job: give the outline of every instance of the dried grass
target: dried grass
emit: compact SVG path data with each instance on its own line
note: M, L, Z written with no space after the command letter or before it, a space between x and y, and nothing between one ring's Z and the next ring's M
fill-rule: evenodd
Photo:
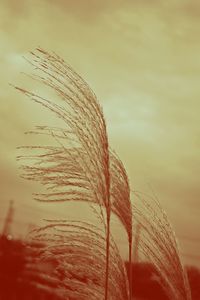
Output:
M15 87L30 99L52 112L59 119L63 122L63 128L40 125L27 133L42 136L46 136L52 139L54 145L20 146L22 152L28 154L17 157L21 162L22 174L23 178L40 182L46 188L46 192L33 194L36 201L50 202L83 201L93 206L96 213L95 205L99 207L99 218L103 227L99 228L87 222L50 220L48 225L34 232L33 238L42 243L43 247L40 251L40 259L56 258L57 264L51 278L46 273L44 288L49 288L54 281L56 284L55 288L58 294L62 295L67 299L79 300L84 299L124 300L132 299L132 265L133 221L139 223L142 227L142 235L139 247L154 264L162 276L164 288L172 300L191 299L186 276L181 262L173 232L165 215L159 205L155 209L139 194L135 192L133 208L130 199L130 190L128 178L123 164L117 156L109 147L105 121L102 110L95 95L85 81L68 65L54 53L49 53L39 48L32 53L29 62L37 72L30 77L51 89L59 99L59 103L22 88ZM118 249L113 239L110 224L111 214L116 214L126 230L129 253L129 281Z

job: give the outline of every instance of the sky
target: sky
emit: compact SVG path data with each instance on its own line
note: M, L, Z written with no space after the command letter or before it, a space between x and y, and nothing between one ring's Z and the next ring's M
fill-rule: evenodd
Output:
M184 236L200 240L200 184L199 180L200 162L199 150L200 144L200 128L199 123L200 103L199 99L200 95L199 79L200 63L199 55L200 51L200 2L196 0L155 0L151 1L143 0L76 0L56 0L14 1L2 0L0 6L0 101L0 161L1 221L5 214L10 199L14 199L16 207L16 222L23 227L23 222L34 222L34 218L46 211L46 207L36 205L31 196L36 186L19 178L20 172L16 162L17 146L24 144L25 137L23 133L35 124L41 124L45 115L38 107L28 101L13 89L9 83L32 88L31 80L21 74L29 69L23 57L38 46L50 51L54 51L67 61L89 84L95 92L103 108L107 123L110 146L115 149L127 169L132 189L156 194L169 217L180 241L182 252L198 256L200 249L200 244L195 241L183 240ZM195 264L200 262L194 258L185 258L186 262Z

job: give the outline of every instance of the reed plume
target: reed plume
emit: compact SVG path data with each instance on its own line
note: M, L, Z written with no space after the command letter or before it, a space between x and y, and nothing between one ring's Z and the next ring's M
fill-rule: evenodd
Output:
M30 159L31 165L22 165L25 172L24 177L28 179L39 181L43 184L47 186L47 193L39 194L35 194L35 199L41 201L72 201L72 200L92 202L104 207L106 212L106 217L104 221L106 232L106 255L105 290L105 300L108 299L109 270L110 224L111 209L110 192L110 170L108 141L105 122L101 107L98 103L96 97L89 87L78 74L77 74L60 58L55 54L50 54L39 48L36 52L32 53L33 58L30 63L39 71L44 75L39 75L31 76L52 89L59 96L60 104L20 88L17 88L31 99L47 108L51 111L64 122L65 129L53 128L46 126L41 126L29 133L44 134L51 135L57 143L58 147L38 146L23 147L27 149L36 150L37 154L32 154L27 157L19 157L19 159ZM64 146L63 139L67 140L71 146ZM100 217L104 218L103 212Z
M157 270L161 277L161 282L164 289L169 298L169 299L180 300L186 299L191 300L191 294L187 276L182 263L176 238L173 230L166 214L155 197L151 197L141 192L133 192L134 199L133 212L134 220L140 227L140 233L139 242L137 246L139 251L144 255L146 259L152 263Z
M130 287L129 291L130 299L132 299L132 250L133 234L132 229L133 231L132 216L132 204L130 198L130 189L128 177L125 169L123 164L114 152L110 150L110 161L111 183L111 196L112 212L116 214L120 220L124 227L126 231L128 239L129 265L129 277Z
M17 158L22 162L21 167L23 172L22 177L31 180L37 181L46 187L46 192L35 193L34 197L37 201L48 202L83 201L93 206L96 213L96 205L99 209L99 217L101 221L102 227L98 228L91 224L84 222L61 220L49 220L49 224L35 231L34 239L39 240L44 245L40 251L40 257L47 258L56 257L58 263L51 278L45 275L46 281L43 288L47 288L52 281L57 283L57 293L62 294L68 299L80 300L93 299L111 300L119 299L123 300L132 299L132 256L133 234L133 221L139 223L142 227L140 249L154 264L162 276L163 283L170 300L191 300L187 281L177 248L173 233L162 209L154 208L136 192L134 196L134 207L131 203L129 181L123 164L114 152L109 147L105 121L102 110L95 95L84 80L56 54L47 52L40 48L31 54L32 58L29 62L36 70L37 74L30 77L51 89L58 98L58 102L53 98L49 99L19 87L15 87L30 99L52 112L63 123L63 127L55 127L48 125L37 126L27 133L51 138L53 145L37 145L19 147L24 151L28 151L27 155L21 155ZM112 213L117 216L126 230L129 250L129 289L127 275L119 251L112 237L110 222Z
M104 267L106 262L106 255L105 250L106 240L104 230L90 223L77 221L56 220L58 221L49 221L47 225L32 232L32 240L44 246L39 249L39 257L45 261L52 260L52 256L55 261L54 270L51 275L51 278L47 277L46 284L43 288L48 289L52 281L57 283L57 294L65 299L96 300L104 299L105 279L105 271ZM127 277L123 262L118 249L112 238L109 249L110 253L109 268L112 275L109 280L108 295L108 299L117 299L124 300L128 299Z

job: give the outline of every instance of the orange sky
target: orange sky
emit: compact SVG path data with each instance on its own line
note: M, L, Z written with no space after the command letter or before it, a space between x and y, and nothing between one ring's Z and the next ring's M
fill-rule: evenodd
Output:
M19 179L19 172L14 158L17 154L16 147L23 144L24 137L23 133L36 123L43 124L42 120L44 116L38 107L30 103L9 86L9 82L32 88L31 83L19 72L27 70L27 64L21 57L37 46L57 52L85 78L94 90L103 106L107 122L110 144L117 152L127 168L132 187L139 190L151 192L151 188L155 191L168 214L178 235L184 235L200 238L200 203L199 164L200 128L199 120L200 106L199 102L200 92L199 81L200 61L199 57L200 49L200 2L196 0L138 1L124 0L94 0L20 1L2 0L0 6L0 61L1 65L0 88L0 167L1 207L3 216L10 198L14 199L22 204L16 213L16 219L30 215L30 211L34 205L31 196L33 185ZM198 255L200 244L181 241L184 252ZM37 216L36 207L31 214Z

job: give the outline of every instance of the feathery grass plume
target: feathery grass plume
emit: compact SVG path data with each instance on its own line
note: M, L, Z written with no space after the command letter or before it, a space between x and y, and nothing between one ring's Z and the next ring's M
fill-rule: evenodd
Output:
M104 299L105 277L105 272L104 268L106 261L105 247L106 241L104 230L90 223L85 222L58 220L56 221L49 221L49 224L32 232L32 239L36 241L42 245L39 250L39 256L44 262L53 261L54 265L54 269L50 277L45 274L44 278L45 279L43 288L48 290L52 285L52 281L57 283L56 291L57 295L72 300L99 300ZM117 247L111 238L110 249L110 257L109 266L111 275L108 293L108 299L115 300L119 299L124 300L128 300L128 286L127 277L123 262L121 258Z
M31 164L35 161L35 165L27 165L22 166L24 173L24 178L41 182L45 185L48 185L48 194L35 194L35 199L42 201L59 201L72 200L91 201L90 196L85 193L83 199L83 195L77 193L77 188L89 190L89 186L87 181L84 177L77 161L76 153L73 153L72 149L64 149L60 147L40 147L42 146L33 148L38 152L29 156L21 156L20 159L31 161ZM132 211L130 199L130 189L127 175L123 164L113 151L110 151L111 194L111 211L117 215L124 226L128 236L129 252L129 259L130 271L129 269L130 282L132 282ZM37 133L52 134L48 131L56 130L55 128L37 127ZM76 194L69 190L74 183L76 186ZM58 138L58 133L54 132L54 137ZM56 187L57 191L52 193L50 190L55 190ZM130 283L130 297L131 295L131 289L132 285Z
M26 179L38 181L47 187L47 193L34 194L35 199L39 201L84 201L98 204L101 209L101 217L102 221L105 225L106 235L106 260L105 293L105 300L108 298L109 262L110 227L111 205L110 194L110 168L108 144L108 140L106 130L106 126L102 111L94 94L88 86L79 75L74 72L64 61L55 54L50 54L41 49L37 49L32 55L32 60L29 61L40 74L31 76L31 77L41 82L46 86L52 88L59 98L59 104L43 97L27 91L21 88L16 88L35 102L40 104L54 113L57 117L63 121L65 128L61 128L45 126L39 126L29 133L43 135L51 136L56 143L56 146L40 146L20 147L33 152L25 156L17 157L26 161L22 168ZM128 229L128 224L123 216L127 209L119 209L118 204L123 202L121 194L117 199L115 194L114 200L113 209L118 215L125 226L129 237L129 243L131 238L131 229ZM118 176L114 173L113 180L118 179L119 184L122 177L126 185L127 179L119 161L112 155L113 159L112 168L113 172L117 170L121 172ZM111 184L116 191L120 191L120 187L116 188L117 184ZM104 207L106 211L106 217L104 221L104 214L101 207ZM67 140L68 146L65 146ZM126 189L122 188L121 192Z
M140 233L138 246L140 250L147 259L149 261L153 264L160 274L163 287L170 300L191 300L191 294L186 273L182 264L175 235L172 229L166 214L158 202L154 197L150 197L143 193L138 192L134 192L135 202L134 200L133 211L134 219L140 227Z
M110 150L110 161L111 183L111 200L112 210L119 218L125 229L127 233L128 238L129 254L129 289L130 287L129 294L131 300L132 298L132 205L130 199L130 189L128 177L125 169L123 164L114 152Z
M60 284L59 289L71 299L99 299L110 300L131 298L132 291L127 291L127 280L123 264L113 245L110 229L110 222L111 212L116 214L125 228L127 233L129 245L129 259L131 268L132 242L132 212L130 198L130 190L127 176L122 163L113 152L109 150L105 122L102 111L93 92L80 76L76 73L60 58L54 53L50 54L41 49L37 49L32 55L31 65L40 73L31 77L51 88L59 98L57 102L20 88L16 88L35 102L43 106L55 114L64 123L64 128L45 126L38 126L28 133L52 137L53 145L26 146L21 148L28 151L27 155L19 156L19 160L25 161L22 167L24 174L24 178L42 183L46 188L46 193L39 193L34 195L36 200L45 202L84 201L90 204L97 204L100 209L100 217L105 230L104 236L86 224L71 224L63 222L53 223L41 229L39 238L44 240L45 245L43 252L46 258L48 252L50 257L57 252L59 264L55 270L62 269L63 278L62 282L57 272L55 278L49 278ZM134 219L143 227L139 247L154 264L161 274L164 286L169 297L174 300L191 299L187 280L178 254L175 238L164 213L158 205L154 209L136 192L135 197L135 204L133 210ZM89 286L81 283L81 292L77 291L78 284L76 278L78 269L71 262L75 262L74 258L81 263L80 273L86 272L90 275ZM101 264L96 265L97 281L91 283L91 278L95 276L93 266L89 265L90 271L86 268L91 257L100 259ZM71 273L74 277L73 289L70 288L71 281L69 277ZM101 252L100 258L94 255ZM129 277L133 276L130 270ZM133 280L129 280L131 285Z

